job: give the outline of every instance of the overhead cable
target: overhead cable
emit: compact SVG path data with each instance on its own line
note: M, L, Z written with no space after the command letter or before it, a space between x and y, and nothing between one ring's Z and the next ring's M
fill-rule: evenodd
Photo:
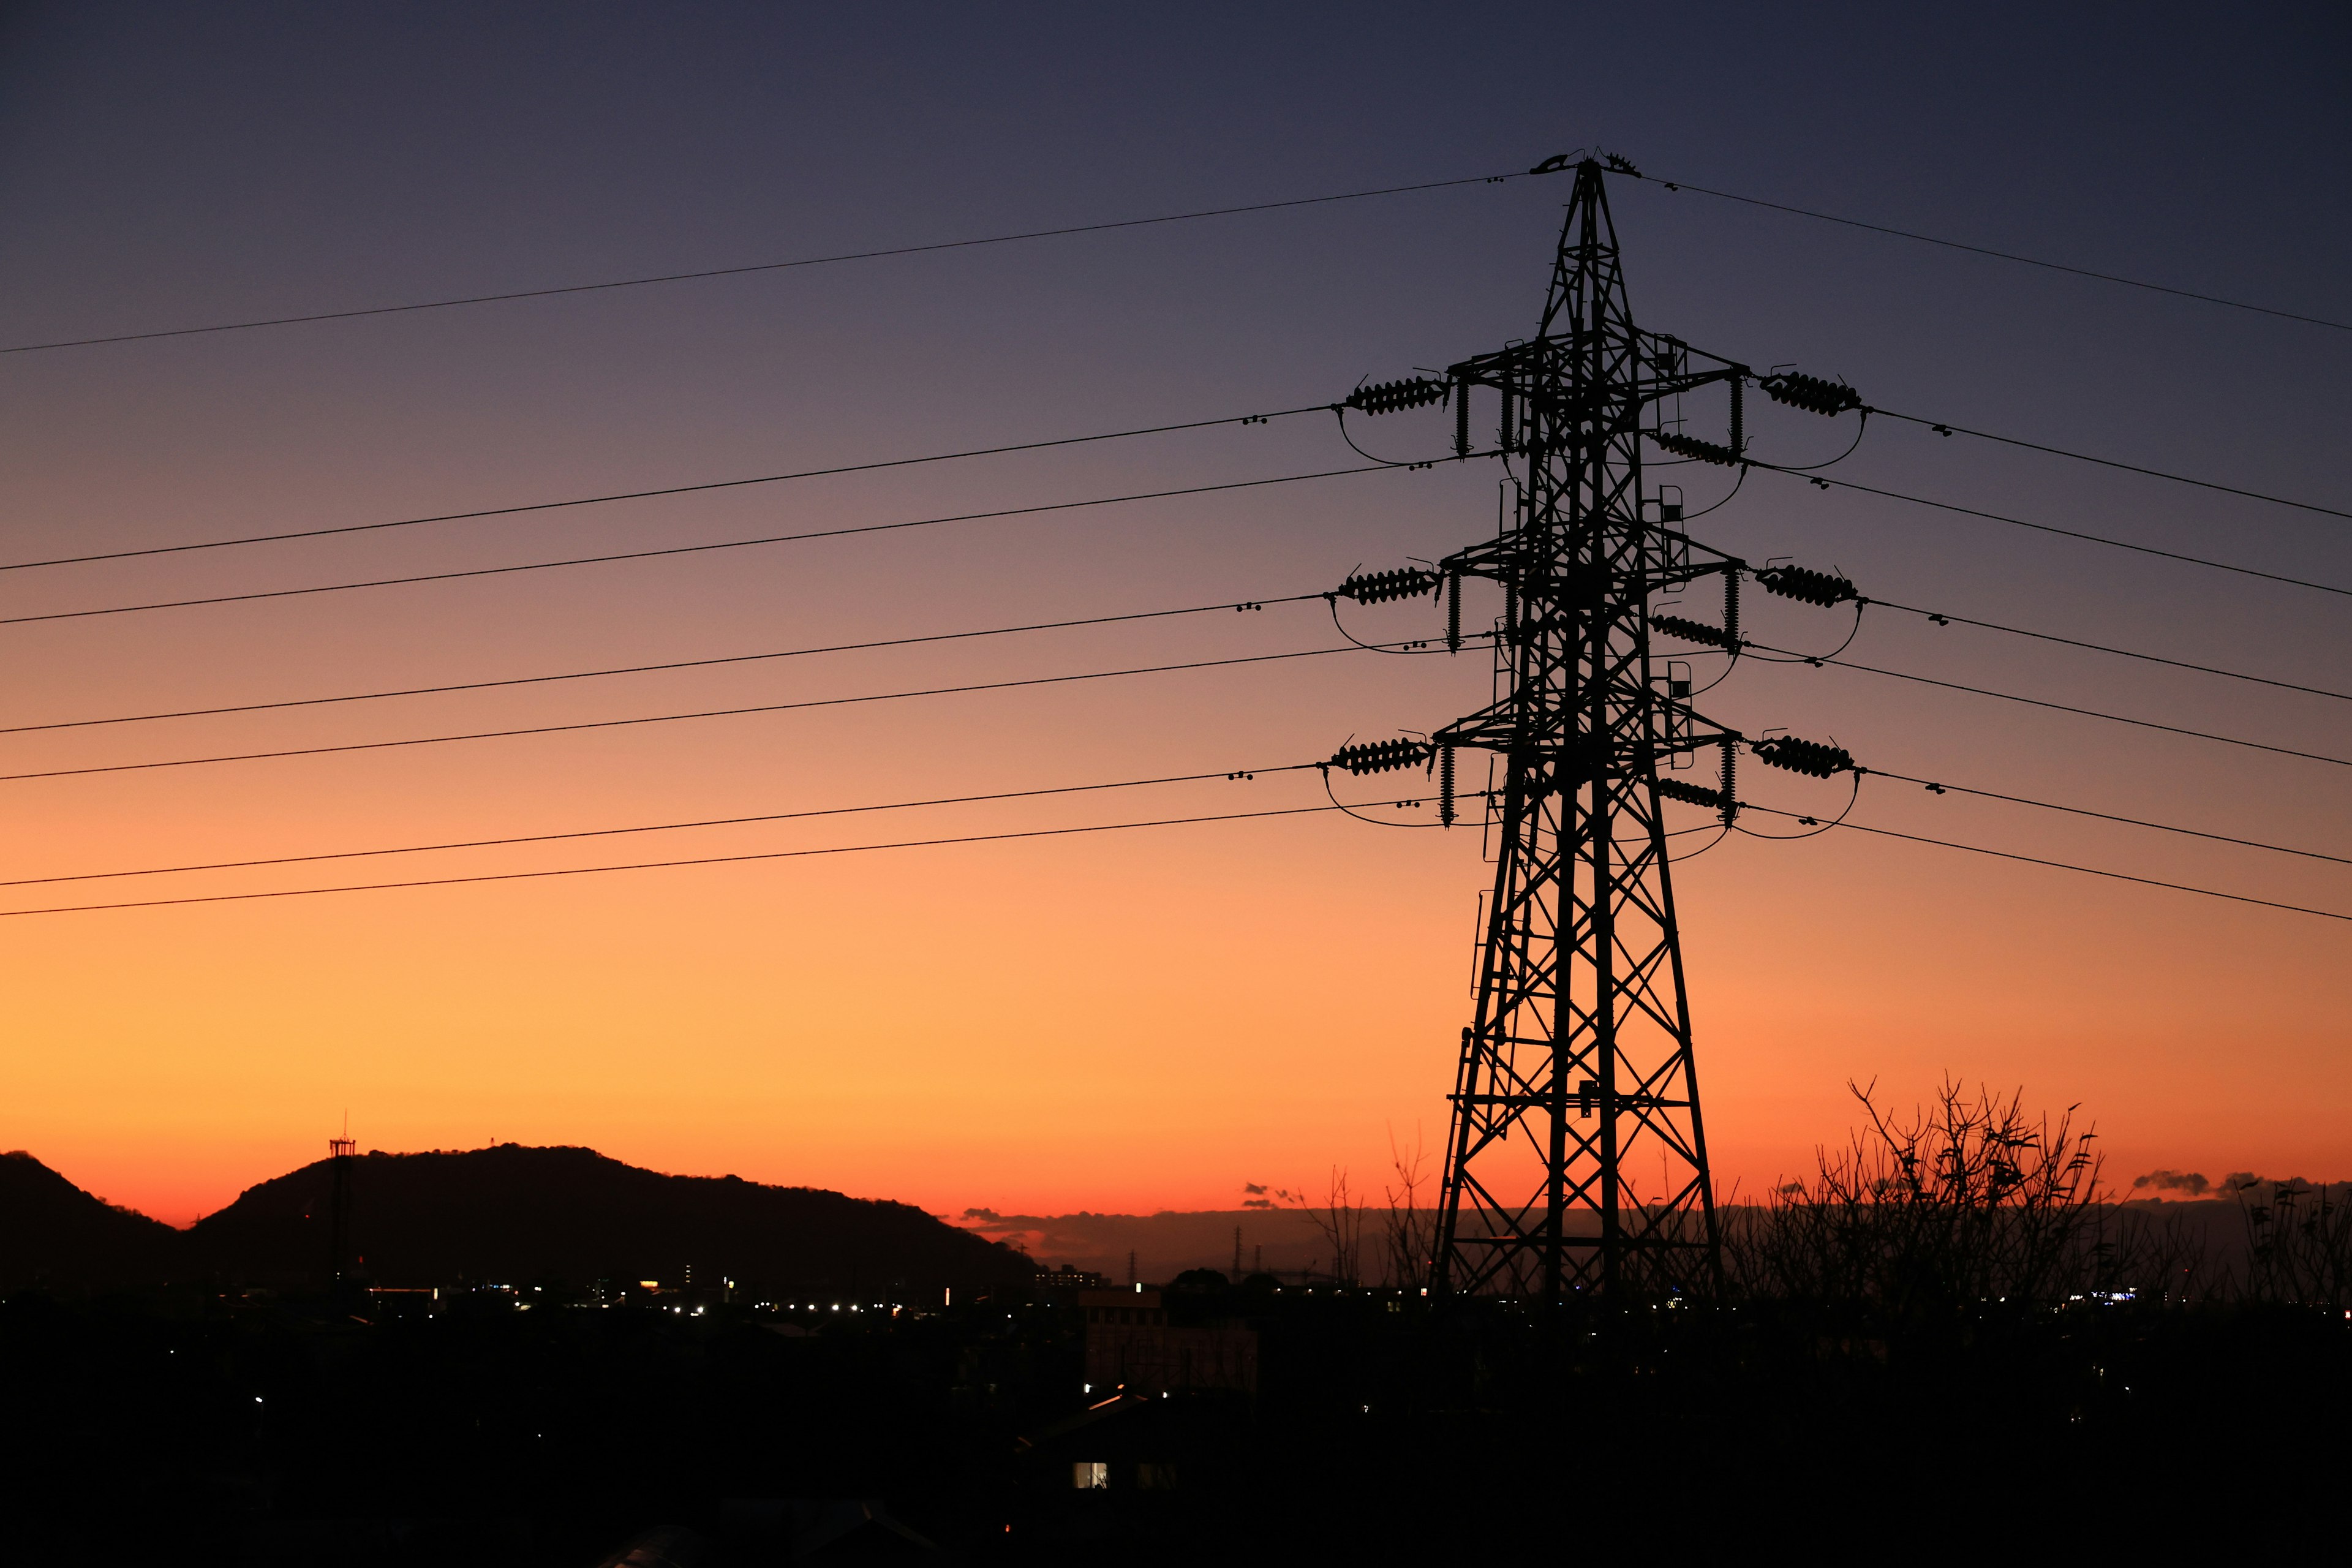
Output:
M19 353L382 316L759 273L1007 244L1360 200L1474 184L1499 184L1522 175L1515 171L1318 195L967 238L568 285L552 286L421 301L2 346L0 353Z
M132 900L97 904L0 910L0 918L244 901L420 888L533 880L616 872L730 864L904 849L1067 837L1155 827L1285 817L1337 812L1339 808L1328 804L1298 807L1087 826L1022 830L857 845L467 876L409 879L392 882Z
M1769 653L1780 654L1815 667L1828 666L2085 717L2197 739L2335 765L2352 767L2352 760L2129 717L1863 664L1835 657L1811 655L1750 641L1747 646Z
M2332 517L2352 520L2352 510L2245 489L2064 448L2058 447L1919 416L1871 406L1869 413L1925 426L1942 436L1960 435L2217 492Z
M1946 612L1931 611L1871 596L1862 602L1871 606L1895 610L1926 618L1937 624L1961 625L2166 667L2233 679L2295 692L2352 702L2352 693L2313 687L2236 670L2203 665L1999 623L1994 623Z
M863 525L745 539L427 574L166 601L157 601L1 617L0 626L259 601L703 553L729 550L893 531L952 523L1040 514L1153 500L1233 491L1390 470L1383 465L1367 466L995 510L888 523Z
M2352 331L2351 323L2262 305L1942 237L1677 181L1670 181L1622 169L1618 172L1661 185L1669 191L1684 191L1942 247L2214 305L2336 330Z
M1171 433L1265 423L1306 413L1327 413L1331 405L1315 405L919 456L644 489L378 521L0 563L0 571L19 571L392 530L443 522L477 520L831 477Z
M1919 784L1935 795L1958 794L2210 841L2344 865L2352 865L2352 858L2222 835L2175 825L1893 773L1874 767L1860 770L1868 776Z
M2352 914L2292 904L1987 847L1871 826L1848 820L1826 825L1837 828L2107 879L2340 921L2352 922ZM1815 820L1801 814L1743 803L1742 810L1761 812L1803 822Z
M1234 780L1314 768L1311 763L999 792L878 804L424 844L8 879L0 882L3 888L236 869L513 846L608 837L750 825L911 809L1005 801L1216 780Z
M1260 610L1265 605L1321 600L1324 595L1310 594L1262 600L1116 615L685 660L419 687L0 727L3 735L178 719L216 716L451 693L768 661L815 655L880 649L1041 631L1076 628L1226 611Z
M337 894L544 879L627 871L672 868L1073 836L1165 826L1276 818L1331 813L1343 808L1328 804L1271 810L821 847L394 881L0 910L2 918L249 901ZM2281 910L2351 922L2351 915L1876 827L1847 821L1832 825L1848 830ZM1799 813L1745 804L1743 809L1811 823Z
M2352 596L2352 588L2273 573L2099 535L1838 479L1800 474L1791 476L1822 489L1836 488L1997 522L2182 563L2343 596ZM1766 468L1767 472L1786 472Z
M961 695L1145 675L1263 664L1365 651L1363 644L1331 647L915 689L612 719L204 756L0 773L0 782L16 782L234 763L367 752L464 742L575 732L688 721L849 706L916 698Z

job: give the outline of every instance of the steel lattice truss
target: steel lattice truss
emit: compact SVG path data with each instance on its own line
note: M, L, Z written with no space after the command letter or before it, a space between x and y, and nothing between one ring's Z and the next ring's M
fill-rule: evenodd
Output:
M1641 439L1655 405L1712 382L1738 390L1737 366L1694 371L1684 344L1635 329L1629 310L1599 163L1580 164L1538 338L1451 367L1454 396L1489 387L1501 394L1501 446L1523 458L1519 506L1500 536L1441 562L1441 571L1499 581L1507 597L1497 644L1498 700L1432 736L1437 745L1495 752L1502 779L1489 804L1500 838L1474 1022L1463 1034L1433 1281L1439 1292L1499 1292L1550 1300L1587 1289L1648 1294L1714 1284L1718 1241L1657 777L1660 761L1720 743L1725 736L1654 679L1646 619L1651 595L1693 576L1680 535L1643 497Z

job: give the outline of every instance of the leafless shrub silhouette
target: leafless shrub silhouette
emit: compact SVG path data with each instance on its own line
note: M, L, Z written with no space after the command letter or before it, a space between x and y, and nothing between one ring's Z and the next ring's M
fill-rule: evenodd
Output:
M1414 1147L1408 1157L1398 1143L1392 1127L1389 1130L1394 1183L1383 1188L1387 1205L1383 1227L1386 1250L1386 1283L1402 1289L1425 1283L1430 1276L1434 1240L1434 1214L1418 1204L1420 1190L1430 1182L1423 1141L1417 1129Z
M1283 1205L1304 1212L1332 1250L1331 1279L1334 1283L1351 1288L1360 1284L1361 1237L1369 1206L1356 1203L1347 1170L1335 1166L1331 1170L1325 1197L1319 1204L1307 1198L1302 1192L1283 1188L1272 1188L1272 1195Z
M2098 1294L2184 1294L2201 1273L2201 1251L2182 1226L2116 1208L2102 1187L2094 1131L2075 1127L2074 1106L2053 1120L2024 1110L2021 1092L1967 1091L1948 1078L1931 1103L1903 1120L1881 1109L1870 1086L1848 1085L1866 1116L1842 1150L1820 1150L1814 1177L1782 1184L1765 1206L1726 1210L1726 1268L1739 1291L1756 1296L1868 1305L1899 1318L1965 1302L2000 1300L2044 1302Z
M2352 1191L2345 1184L2315 1184L2298 1178L2273 1182L2240 1174L2224 1184L2238 1202L2246 1225L2247 1254L2242 1293L2257 1301L2352 1308Z

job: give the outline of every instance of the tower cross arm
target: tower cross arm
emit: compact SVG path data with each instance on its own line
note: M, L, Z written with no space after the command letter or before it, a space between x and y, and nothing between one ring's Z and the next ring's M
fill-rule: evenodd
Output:
M1499 701L1433 731L1429 739L1433 747L1451 747L1513 753L1531 751L1547 731L1540 726L1530 726L1508 700Z
M1573 384L1570 363L1588 351L1579 332L1544 334L1458 361L1445 369L1444 379L1461 387L1478 386L1519 393L1542 400L1556 394L1562 382ZM1637 332L1638 369L1620 390L1638 404L1689 392L1715 384L1754 379L1748 365L1715 355L1664 334Z
M1535 560L1526 537L1514 533L1466 546L1438 560L1433 570L1439 580L1456 576L1512 584L1529 597L1572 596L1582 580L1579 569ZM1621 570L1612 573L1608 581L1622 594L1643 594L1683 587L1703 576L1748 569L1746 560L1695 540L1660 523L1650 521L1623 527L1640 528L1662 544L1670 544L1675 560L1643 570ZM1688 560L1693 553L1711 559Z

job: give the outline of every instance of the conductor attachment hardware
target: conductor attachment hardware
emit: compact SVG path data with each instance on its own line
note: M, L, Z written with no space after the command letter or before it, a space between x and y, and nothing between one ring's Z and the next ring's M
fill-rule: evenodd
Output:
M1654 614L1648 622L1653 629L1685 640L1731 650L1737 650L1739 640L1730 632L1677 616Z
M1862 772L1851 755L1843 747L1789 736L1776 736L1751 742L1753 752L1768 765L1811 776L1828 778L1841 772Z
M1735 468L1745 461L1732 447L1706 441L1675 432L1659 430L1651 432L1651 438L1663 449L1688 459Z
M1657 792L1665 798L1717 810L1722 808L1725 797L1719 790L1689 784L1680 780L1661 776L1656 781Z
M1346 399L1343 405L1370 416L1383 415L1444 402L1450 385L1446 380L1430 377L1414 377L1360 387Z
M1726 827L1732 826L1740 808L1736 794L1736 739L1727 736L1721 750L1721 787L1713 789L1663 776L1656 778L1657 791L1661 797L1703 806L1717 812Z
M1766 567L1754 573L1758 583L1769 593L1784 597L1825 607L1861 599L1856 584L1842 575L1791 565Z
M1787 405L1828 417L1864 406L1857 392L1844 384L1793 372L1780 372L1759 378L1757 384L1769 398Z
M1432 757L1434 748L1427 742L1405 738L1341 747L1326 765L1339 768L1354 775L1361 776L1423 765Z
M1411 567L1373 574L1352 574L1335 591L1336 595L1366 605L1414 597L1433 592L1438 584L1437 574L1425 569Z

